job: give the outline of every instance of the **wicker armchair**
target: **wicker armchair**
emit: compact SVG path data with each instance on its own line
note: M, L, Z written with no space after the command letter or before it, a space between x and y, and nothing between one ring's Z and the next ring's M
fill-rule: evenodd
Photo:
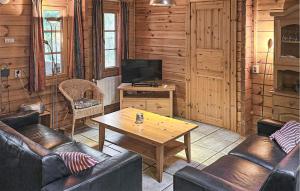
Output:
M72 111L73 116L72 133L71 135L73 139L76 120L88 117L95 115L104 114L103 94L100 89L99 87L98 87L93 83L87 80L75 79L71 79L69 80L64 81L59 85L59 89L69 103L69 109L71 113ZM79 109L75 107L75 102L83 98L88 94L91 92L92 94L92 98L90 99L96 100L100 103L99 104L92 106L84 108Z

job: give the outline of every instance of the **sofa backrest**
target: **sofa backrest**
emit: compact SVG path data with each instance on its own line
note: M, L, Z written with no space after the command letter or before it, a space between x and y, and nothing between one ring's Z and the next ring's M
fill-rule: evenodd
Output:
M0 183L1 187L0 190L19 191L19 190L28 191L40 191L42 187L56 180L65 176L69 175L69 171L59 155L55 154L20 134L16 131L0 121Z
M30 190L35 191L40 190L42 182L42 161L40 156L32 151L26 143L25 143L19 138L4 131L0 129L0 180L1 190L17 191L21 190L28 191Z
M283 158L273 171L265 183L261 190L266 191L277 191L287 190L296 191L298 182L300 166L299 156L300 145L298 144L292 151Z

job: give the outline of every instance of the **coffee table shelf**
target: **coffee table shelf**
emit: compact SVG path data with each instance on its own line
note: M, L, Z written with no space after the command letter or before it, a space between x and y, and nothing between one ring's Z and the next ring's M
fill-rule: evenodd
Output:
M106 141L131 151L138 153L142 155L142 157L146 158L152 161L156 162L156 147L153 145L144 142L137 139L132 138L128 136L119 134L121 135L115 135L111 137L107 136L106 137L105 139ZM186 149L186 147L184 143L177 141L171 141L165 145L164 148L164 158L166 159L169 157L173 156L179 152L185 149Z

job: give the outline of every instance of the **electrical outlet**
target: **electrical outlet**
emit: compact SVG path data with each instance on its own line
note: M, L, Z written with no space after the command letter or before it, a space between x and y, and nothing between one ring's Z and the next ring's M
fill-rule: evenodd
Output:
M15 70L15 78L21 78L21 70Z
M15 43L15 39L10 37L6 37L5 40L5 44L11 44Z
M252 73L255 74L259 74L259 65L257 64L255 65L253 65L252 68Z

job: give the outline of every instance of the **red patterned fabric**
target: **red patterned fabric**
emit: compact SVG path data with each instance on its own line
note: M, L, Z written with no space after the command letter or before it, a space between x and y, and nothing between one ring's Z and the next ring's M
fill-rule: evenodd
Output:
M78 152L59 152L58 155L60 155L62 159L63 159L66 166L68 167L72 174L74 174L79 173L79 172L92 167L99 163L99 162L94 159L90 156L86 154Z
M32 92L37 92L45 89L45 68L44 51L44 47L43 40L44 42L43 28L42 7L42 0L32 0L32 13L31 34L31 44L30 53L29 74L29 90Z
M273 138L287 154L288 153L296 146L300 143L300 123L299 123L295 121L289 121L279 130L272 134L270 137L273 141Z

